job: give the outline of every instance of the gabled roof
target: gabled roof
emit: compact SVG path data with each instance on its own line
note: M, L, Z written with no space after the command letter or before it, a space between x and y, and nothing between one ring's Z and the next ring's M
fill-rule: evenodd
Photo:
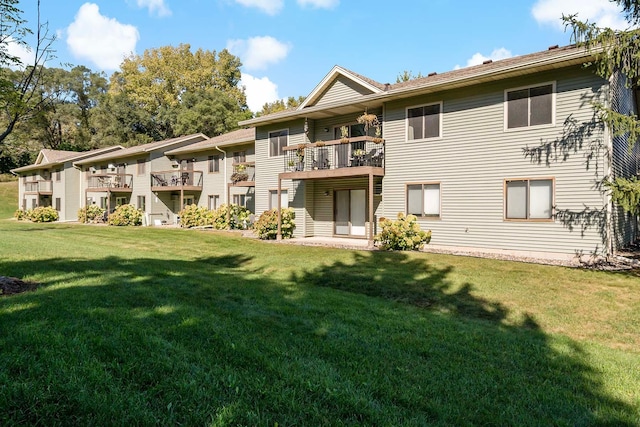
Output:
M273 124L297 118L305 118L316 119L333 115L360 114L367 108L375 108L380 107L386 102L447 90L464 87L571 66L586 63L595 55L585 49L573 45L562 47L553 47L541 52L495 61L438 74L431 74L426 77L389 85L382 90L368 95L336 101L320 105L304 104L294 111L283 111L238 122L240 126L251 126ZM321 93L322 82L312 93L316 92ZM328 76L334 74L333 70Z
M157 150L168 149L173 146L182 143L190 141L197 142L208 139L208 137L201 133L195 134L159 141L149 143L126 148L117 152L107 154L76 162L76 164L81 165L91 163L125 158L143 155Z
M255 128L251 127L252 128L241 129L233 131L199 142L165 152L166 155L174 155L197 152L206 151L214 149L217 147L223 147L252 142L255 140Z
M339 76L343 76L349 79L373 93L379 93L384 91L385 86L371 79L342 67L336 65L312 91L298 107L297 110L301 110L308 106L315 104L321 96Z
M105 147L87 151L79 152L58 150L46 149L42 149L38 155L34 164L10 170L13 173L17 173L48 168L60 165L66 162L71 161L84 159L123 149L123 147L118 145L118 146Z

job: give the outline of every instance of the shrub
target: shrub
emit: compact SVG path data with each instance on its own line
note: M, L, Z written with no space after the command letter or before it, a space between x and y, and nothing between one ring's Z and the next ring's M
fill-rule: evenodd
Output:
M205 207L201 207L194 204L186 206L183 210L179 212L180 219L180 223L181 227L189 228L194 227L202 226L213 225L213 212Z
M125 204L117 207L115 211L108 216L108 224L116 226L138 226L142 224L143 212L134 206L130 204Z
M93 204L82 208L78 210L78 221L82 223L94 223L103 222L104 218L105 209Z
M30 219L31 211L32 210L25 210L19 209L14 212L14 218L19 221L28 220Z
M277 235L278 221L278 213L277 208L263 212L262 214L256 223L254 227L259 238L265 240L272 239L276 239ZM281 233L283 239L292 237L295 226L294 220L295 218L295 211L291 208L286 208L281 210Z
M53 222L59 220L59 214L54 208L49 206L45 207L41 206L37 207L30 212L29 219L33 222Z
M234 204L226 205L228 204L223 204L213 212L212 219L214 228L222 230L223 229L244 229L252 227L251 217L252 213L247 208Z
M381 232L375 236L374 240L383 250L418 250L431 241L431 231L422 231L417 221L416 216L412 215L405 216L403 213L398 213L397 220L393 221L385 218L380 219Z

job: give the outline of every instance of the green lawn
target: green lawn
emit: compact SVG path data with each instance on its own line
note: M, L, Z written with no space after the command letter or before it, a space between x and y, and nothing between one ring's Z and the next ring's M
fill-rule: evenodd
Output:
M0 274L41 282L38 291L0 298L0 425L209 425L213 426L366 425L640 425L640 281L637 273L612 273L432 254L367 252L264 243L225 233L171 229L24 223L0 219Z

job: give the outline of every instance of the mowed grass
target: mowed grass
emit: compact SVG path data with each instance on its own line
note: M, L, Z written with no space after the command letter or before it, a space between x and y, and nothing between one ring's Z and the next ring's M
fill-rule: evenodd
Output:
M259 242L228 233L152 228L123 228L69 224L33 224L0 219L0 274L41 282L38 291L0 298L0 425L208 425L213 426L372 425L640 425L640 278L636 272L601 272L434 254L365 252Z

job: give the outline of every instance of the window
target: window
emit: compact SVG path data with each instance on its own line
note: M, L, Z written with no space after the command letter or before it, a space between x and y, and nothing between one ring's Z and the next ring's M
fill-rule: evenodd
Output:
M505 219L511 219L531 220L548 219L552 218L554 183L553 179L521 179L517 180L505 180L505 194L506 200Z
M554 84L545 84L547 85L518 89L505 92L506 106L506 128L510 129L549 124L553 124L553 104Z
M288 130L279 130L281 131L269 132L269 139L270 157L279 156L284 154L283 149L285 147L288 145Z
M144 195L140 195L138 196L137 197L137 205L138 209L141 209L144 213L146 210L146 198Z
M423 184L411 184L407 185L407 192L406 196L407 200L407 207L406 205L407 214L412 214L421 217L440 218L440 183L425 183Z
M60 182L61 180L61 173L62 173L61 169L57 169L56 171L55 169L55 181Z
M187 206L194 205L195 203L195 197L192 195L186 195L183 197L182 204L183 208Z
M100 206L102 209L106 209L107 207L107 197L100 197Z
M61 212L61 198L55 198L55 210L59 212L60 210Z
M246 152L244 151L240 151L238 152L234 152L233 155L233 163L235 164L242 163L246 162Z
M220 171L220 155L214 155L208 157L208 172L211 173L219 173Z
M37 201L34 197L34 199L31 199L31 208L34 209L37 207Z
M278 209L278 203L277 190L269 190L269 209ZM281 189L281 208L283 209L288 208L288 190L284 189Z
M137 160L137 175L144 175L145 173L146 165L146 161L143 159L139 159L141 160Z
M334 129L334 139L337 140L341 139L342 135L342 127L346 127L348 131L347 137L352 138L361 136L365 136L364 124L352 124L350 125L336 126Z
M235 194L237 195L233 195L233 204L235 204L241 206L246 207L246 195L242 194Z
M219 205L219 195L209 195L208 198L208 209L210 210L214 210L218 209Z
M119 206L124 205L128 203L127 197L117 197L116 196L115 201L116 206Z
M436 104L432 104L409 108L407 110L407 140L415 140L440 137L441 135L441 117L442 103L438 103Z

